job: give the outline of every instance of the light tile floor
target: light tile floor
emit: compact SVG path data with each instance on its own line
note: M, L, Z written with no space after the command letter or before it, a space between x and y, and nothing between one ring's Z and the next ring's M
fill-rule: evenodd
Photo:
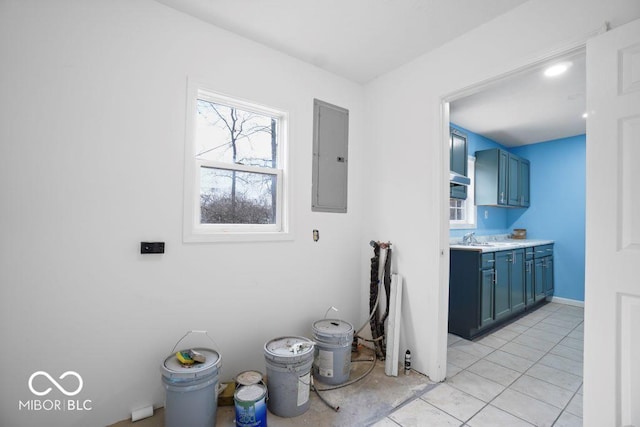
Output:
M548 426L565 427L582 426L583 324L584 312L582 308L554 303L548 303L529 314L476 341L468 341L449 333L447 380L401 407L374 425L375 427L420 426L491 427Z

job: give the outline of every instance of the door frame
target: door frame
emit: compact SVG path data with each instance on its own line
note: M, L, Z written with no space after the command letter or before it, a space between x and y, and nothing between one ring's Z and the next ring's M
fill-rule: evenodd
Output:
M444 94L439 97L440 116L440 151L442 171L441 176L440 195L441 204L440 215L440 261L439 270L440 274L439 287L440 300L435 350L436 360L432 366L436 366L437 370L431 378L436 381L444 381L446 377L447 357L448 311L449 281L449 194L449 153L450 103L461 98L483 91L508 79L540 68L551 61L573 55L585 53L587 40L609 30L608 25L604 25L580 37L562 43L559 48L551 49L529 59L525 59L506 71L475 83Z

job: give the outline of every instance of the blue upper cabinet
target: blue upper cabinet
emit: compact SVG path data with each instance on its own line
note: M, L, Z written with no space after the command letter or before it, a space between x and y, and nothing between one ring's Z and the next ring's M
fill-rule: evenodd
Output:
M454 172L467 177L468 167L468 148L467 135L455 129L451 128L450 131L450 171ZM450 184L450 197L458 199L467 199L467 187L462 185Z
M514 155L510 154L508 156L509 159L508 168L509 173L508 178L508 205L513 206L519 205L520 201L520 158Z
M512 207L528 207L530 202L529 197L529 173L530 165L528 160L523 159L504 150L495 148L476 152L475 175L475 187L476 205L482 205Z
M520 179L519 183L520 191L520 207L530 207L530 162L525 159L520 159Z

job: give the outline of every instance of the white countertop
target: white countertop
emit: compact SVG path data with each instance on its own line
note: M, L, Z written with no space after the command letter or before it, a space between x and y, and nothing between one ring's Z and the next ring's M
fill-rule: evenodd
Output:
M501 239L503 240L487 241L480 241L480 243L468 245L464 245L457 243L450 243L450 249L461 250L476 251L485 253L486 252L492 252L530 247L551 244L555 242L552 240L530 239Z

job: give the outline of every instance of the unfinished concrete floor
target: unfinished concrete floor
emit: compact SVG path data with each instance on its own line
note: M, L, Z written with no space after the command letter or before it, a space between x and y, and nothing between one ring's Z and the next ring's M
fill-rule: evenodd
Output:
M268 412L267 419L269 427L312 426L369 426L383 419L401 406L416 399L429 389L436 386L427 377L414 371L405 376L401 370L397 377L387 376L384 372L384 362L377 361L375 366L369 375L354 384L333 390L320 392L326 400L340 407L337 413L321 401L315 393L310 394L311 405L308 411L300 416L289 418L282 418ZM134 423L127 420L114 424L110 427L164 427L164 413L162 408L155 410L154 416ZM233 406L218 406L216 426L235 426L235 410ZM350 379L358 378L372 366L370 361L353 362ZM373 353L366 348L352 359L357 360L371 358ZM320 390L331 386L316 381L316 387Z

